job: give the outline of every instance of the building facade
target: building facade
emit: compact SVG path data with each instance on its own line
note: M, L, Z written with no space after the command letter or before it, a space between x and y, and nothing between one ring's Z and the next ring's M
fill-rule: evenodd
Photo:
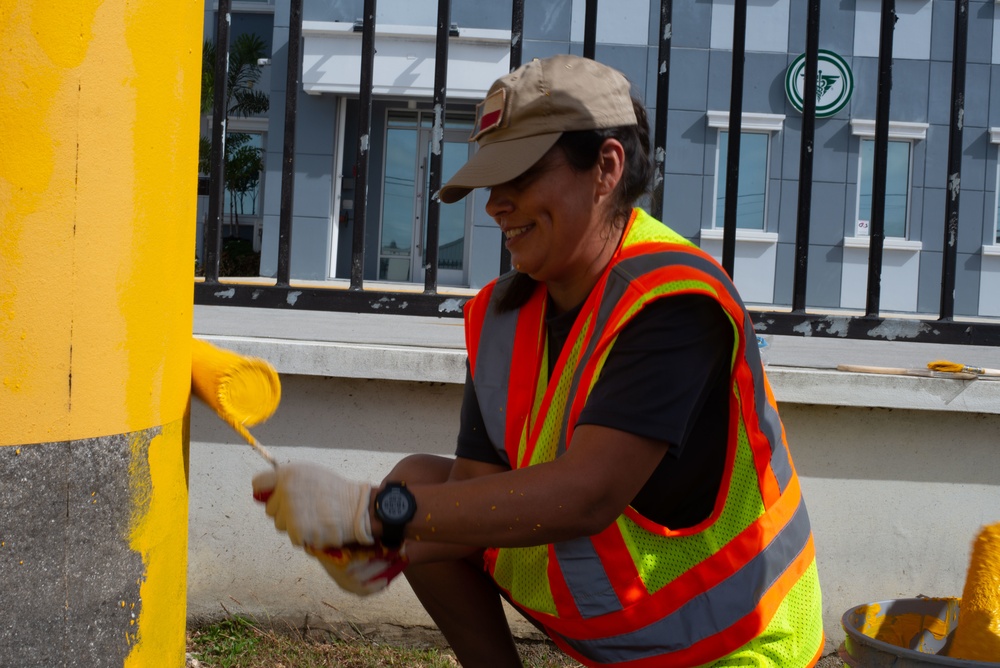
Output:
M955 3L943 0L897 0L885 202L885 232L880 309L888 313L937 314L940 298L946 198L950 193L947 171ZM881 5L877 0L848 0L822 5L814 160L807 301L809 308L861 310L865 308ZM806 2L770 0L748 6L741 146L735 281L747 303L781 307L791 305L801 132L801 55L805 48ZM428 155L432 141L436 0L379 0L377 11L365 235L364 280L423 284ZM307 2L304 7L301 89L298 94L291 271L293 279L334 280L350 277L356 192L362 1ZM717 257L721 257L734 14L733 0L676 1L672 8L669 104L662 211L651 212ZM1000 236L998 232L998 146L1000 142L1000 15L996 1L970 0L955 300L955 316L1000 316ZM500 3L453 3L443 147L445 180L475 148L467 142L476 103L510 66L511 5ZM261 83L272 95L268 117L230 121L236 129L254 134L264 151L264 172L253 204L260 209L254 228L261 253L260 275L276 274L289 7L287 0L233 3L232 33L260 31L273 51ZM598 6L596 58L624 72L653 119L655 112L660 6L655 0L618 0ZM479 193L441 209L438 285L478 288L500 271L501 239ZM522 61L564 52L582 54L585 0L546 0L525 4ZM206 5L206 38L214 34L214 5Z

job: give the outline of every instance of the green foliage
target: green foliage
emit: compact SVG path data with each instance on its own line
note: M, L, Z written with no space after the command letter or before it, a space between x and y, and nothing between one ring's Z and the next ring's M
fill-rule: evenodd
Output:
M266 46L260 35L245 32L235 39L230 48L226 95L224 107L227 111L227 116L238 116L245 117L263 114L269 110L269 98L266 92L254 89L261 75L259 60L267 57ZM201 113L208 113L213 109L215 88L214 84L216 51L216 47L213 42L206 40L203 45L201 105Z
M223 240L219 263L219 277L254 277L260 275L260 253L253 251L253 243L245 239L229 238ZM195 259L195 276L205 276L204 266Z
M266 114L269 109L269 98L266 92L255 89L261 74L259 60L267 56L266 45L260 36L249 32L236 37L230 48L227 82L224 104L228 117L246 117ZM250 144L250 135L245 133L229 132L226 137L224 162L225 186L230 195L229 207L234 219L234 225L238 227L238 215L245 212L237 210L237 202L242 202L244 195L256 193L263 167L263 150ZM203 46L201 105L202 114L211 112L214 106L216 45L210 41L204 41ZM203 175L211 172L211 138L201 137L199 144L199 170Z

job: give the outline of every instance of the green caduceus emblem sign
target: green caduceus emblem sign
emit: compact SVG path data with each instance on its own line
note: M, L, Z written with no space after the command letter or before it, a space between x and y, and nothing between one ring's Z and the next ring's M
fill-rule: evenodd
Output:
M816 117L831 117L846 106L853 92L854 84L852 71L847 62L838 54L825 50L819 50L817 66L816 97ZM805 72L805 53L796 58L788 68L785 79L786 94L790 102L801 113L803 109Z

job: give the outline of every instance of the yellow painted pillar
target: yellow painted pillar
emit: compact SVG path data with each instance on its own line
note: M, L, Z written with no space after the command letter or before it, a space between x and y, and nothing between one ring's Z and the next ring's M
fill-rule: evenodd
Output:
M0 592L0 664L183 667L186 618L187 462L198 127L203 0L75 0L71 2L0 0Z

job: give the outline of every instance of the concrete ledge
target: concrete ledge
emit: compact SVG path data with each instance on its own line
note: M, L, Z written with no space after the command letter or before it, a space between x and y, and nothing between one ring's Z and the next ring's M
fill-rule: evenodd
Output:
M281 375L296 375L456 383L464 383L466 353L462 350L410 346L376 345L319 341L294 341L278 339L220 336L200 337L221 347L243 354L267 359Z
M788 403L1000 414L1000 379L986 378L971 380L843 372L834 369L791 367L768 365L768 376L778 401ZM224 336L203 336L221 347L268 360L280 374L390 380L463 383L465 376L465 352L460 350L412 346L379 345Z
M835 370L781 367L769 366L767 372L777 400L781 403L787 403L855 407L887 408L952 412L1000 414L1000 382L985 379L965 380L843 372Z

